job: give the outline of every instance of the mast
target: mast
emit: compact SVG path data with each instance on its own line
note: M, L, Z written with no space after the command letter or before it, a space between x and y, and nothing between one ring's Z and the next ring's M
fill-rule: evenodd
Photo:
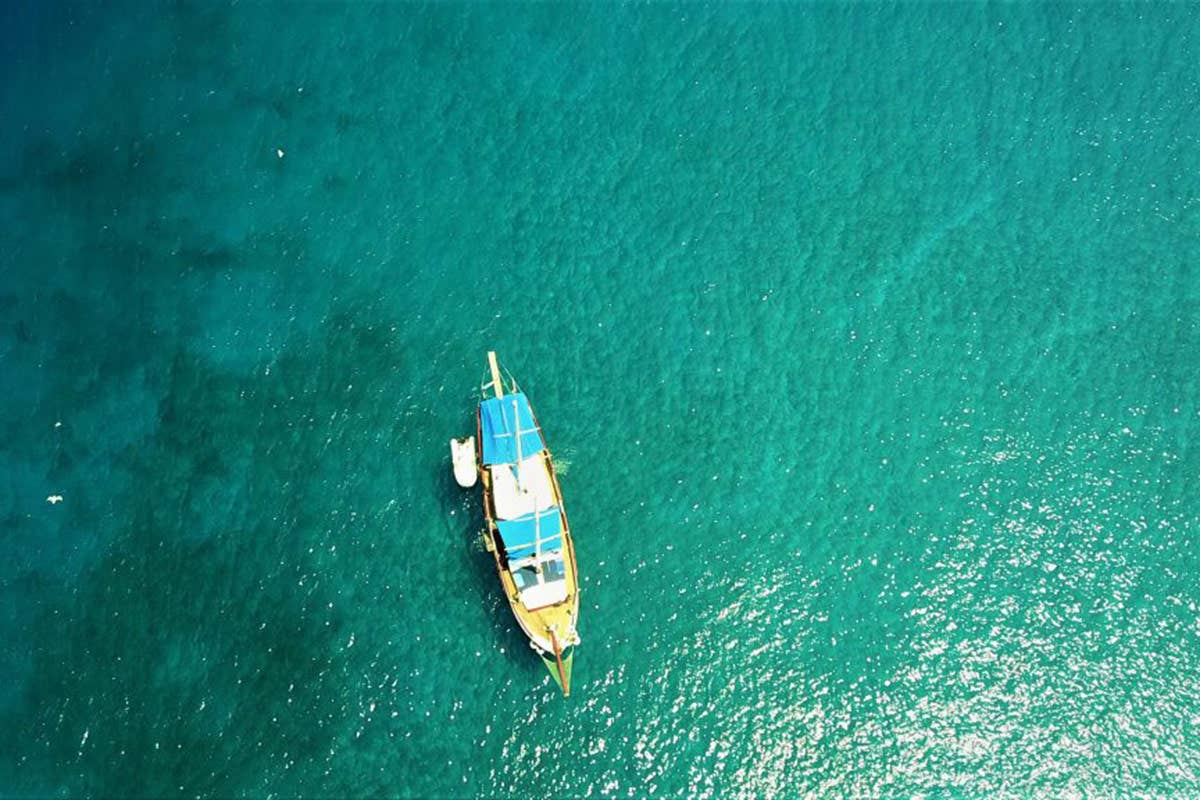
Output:
M512 403L514 411L514 418L515 440L517 460L518 466L522 460L521 445L521 430L519 416L519 408L517 399L514 397Z
M522 461L521 442L522 433L519 415L519 407L517 399L514 397L512 402L514 413L515 440L518 469ZM534 552L535 563L540 562L541 551L540 550L540 518L539 511L535 503L533 512L535 527L535 554ZM539 583L543 582L539 579Z
M497 361L495 351L488 351L488 359L492 376L492 384L498 399L504 396L503 386Z

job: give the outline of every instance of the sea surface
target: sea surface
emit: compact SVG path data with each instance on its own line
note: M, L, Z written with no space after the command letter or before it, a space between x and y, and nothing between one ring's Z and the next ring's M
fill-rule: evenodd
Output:
M51 3L17 0L0 9L0 788L5 797L202 797L1197 798L1200 781L1200 4L867 4ZM487 350L494 348L531 397L561 470L584 590L572 697L564 700L512 622L481 539L478 496L454 485L447 440L470 432Z

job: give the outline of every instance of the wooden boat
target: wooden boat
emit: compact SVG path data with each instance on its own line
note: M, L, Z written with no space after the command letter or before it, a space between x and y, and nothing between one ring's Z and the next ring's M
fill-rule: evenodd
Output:
M477 456L486 524L483 534L486 549L493 554L500 582L515 619L565 694L569 696L573 654L580 640L576 628L579 606L579 586L573 543L552 458L528 399L512 381L510 392L506 394L494 351L488 353L491 380L477 409Z

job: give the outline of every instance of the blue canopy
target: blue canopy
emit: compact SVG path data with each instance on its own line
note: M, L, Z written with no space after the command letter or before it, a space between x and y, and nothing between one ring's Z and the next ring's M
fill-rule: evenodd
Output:
M533 555L536 550L536 543L540 533L541 548L543 552L559 549L563 546L561 534L561 516L558 507L551 507L545 510L529 514L514 520L501 520L497 522L509 559L514 560Z
M526 396L522 392L499 398L493 398L480 402L483 459L483 464L515 464L518 460L517 440L515 435L519 424L520 436L520 457L527 458L544 449L544 444L534 422Z

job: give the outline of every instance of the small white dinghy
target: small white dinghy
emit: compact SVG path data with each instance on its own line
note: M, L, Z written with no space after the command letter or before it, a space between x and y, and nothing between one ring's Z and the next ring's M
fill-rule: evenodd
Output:
M450 445L454 475L457 482L462 488L469 488L476 484L478 476L474 435L463 439L450 439Z

